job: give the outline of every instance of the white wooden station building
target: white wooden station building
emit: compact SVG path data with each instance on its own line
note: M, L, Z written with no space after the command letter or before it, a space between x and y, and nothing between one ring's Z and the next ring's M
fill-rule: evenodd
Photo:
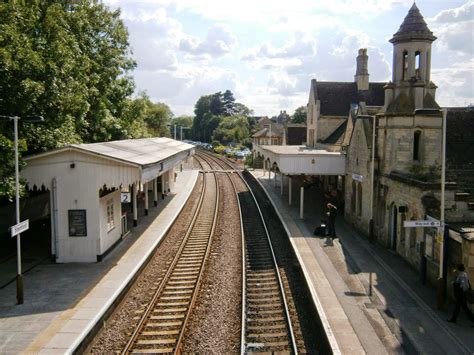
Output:
M122 199L131 199L134 225L138 224L137 195L141 190L144 197L144 206L146 215L152 198L156 207L159 198L164 198L164 194L173 189L175 170L190 159L194 152L194 146L168 138L160 137L106 142L100 143L71 145L55 150L24 158L26 165L22 174L30 188L44 186L50 191L51 207L51 252L58 263L77 262L98 262L118 242L127 230L126 219L122 212Z

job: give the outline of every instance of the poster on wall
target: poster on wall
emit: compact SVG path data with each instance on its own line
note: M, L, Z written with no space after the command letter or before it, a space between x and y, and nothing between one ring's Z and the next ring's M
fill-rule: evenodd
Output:
M86 209L77 209L75 210L68 210L69 236L74 237L83 237L87 236Z

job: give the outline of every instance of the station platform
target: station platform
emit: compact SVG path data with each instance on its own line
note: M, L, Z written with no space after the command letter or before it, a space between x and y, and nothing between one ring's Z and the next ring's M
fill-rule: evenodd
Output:
M179 214L192 191L197 179L199 172L190 167L178 173L174 189L164 200L160 200L157 207L150 207L148 217L140 213L137 227L132 228L130 233L99 263L79 263L57 264L44 260L24 270L24 304L16 306L16 282L9 282L0 289L0 354L16 354L20 353L33 354L64 354L72 352L106 311L155 248ZM0 263L0 274L11 273L11 262Z
M313 231L325 217L325 203L323 191L315 187L305 189L303 220L300 216L300 205L299 194L302 182L295 178L293 182L292 204L289 206L288 179L283 180L283 193L278 178L276 187L273 173L268 178L268 173L261 170L255 170L251 172L263 186L284 224L301 264L326 329L334 349L343 354L356 353L378 354L393 353L466 354L474 354L474 329L466 316L461 313L457 324L448 323L446 319L450 317L453 305L448 305L445 310L436 310L436 290L421 283L417 272L397 254L379 245L370 243L339 215L336 220L336 239L313 236Z

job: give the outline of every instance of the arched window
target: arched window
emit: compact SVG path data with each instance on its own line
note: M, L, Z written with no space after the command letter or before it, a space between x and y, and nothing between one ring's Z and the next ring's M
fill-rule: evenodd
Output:
M420 69L421 61L421 54L418 50L415 54L415 75L417 79L420 79L421 77Z
M357 215L360 216L361 216L362 212L362 184L360 183L358 183L357 190Z
M420 145L421 135L421 131L416 131L414 132L413 147L413 160L415 161L419 161L420 159Z
M403 64L402 68L403 72L402 80L407 80L408 64L408 53L409 52L405 51L403 53Z
M357 199L356 192L356 182L354 181L352 181L352 185L351 202L351 210L352 214L355 214L356 212L356 197Z

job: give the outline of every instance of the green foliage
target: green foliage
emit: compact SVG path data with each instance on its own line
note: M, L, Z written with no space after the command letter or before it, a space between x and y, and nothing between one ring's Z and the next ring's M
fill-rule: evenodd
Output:
M298 107L295 111L292 118L292 123L306 123L307 113L307 107L305 106L300 106L302 107Z
M247 118L243 116L231 116L229 117L223 117L219 125L215 130L213 135L213 139L221 142L225 144L232 142L240 142L245 139L249 137L249 130Z
M9 201L13 201L15 197L15 172L14 149L14 145L12 141L4 136L5 135L0 134L0 155L2 158L2 163L0 166L0 196L1 196ZM25 140L19 140L18 144L18 148L19 152L24 152L26 149L26 144ZM23 185L21 188L20 195L24 193ZM20 161L20 169L24 164Z
M112 11L100 1L75 1L7 2L0 3L0 115L12 116L41 115L46 119L44 125L20 125L19 137L25 139L24 152L31 153L49 150L73 143L106 141L114 139L137 138L152 135L169 135L169 130L167 126L172 115L169 107L162 103L155 104L143 93L134 99L130 98L134 90L134 84L129 72L136 66L130 55L127 30L120 18L120 10ZM9 167L12 158L8 151L13 129L10 124L1 124L0 129L2 156L7 158L0 172L1 183L0 198L11 197L11 186L12 172Z
M209 142L213 139L223 142L229 142L233 141L238 142L249 138L249 125L246 115L251 114L252 110L240 103L236 103L233 93L227 89L223 94L219 92L209 95L201 96L196 103L194 110L195 116L192 127L192 137L196 140L205 142Z

